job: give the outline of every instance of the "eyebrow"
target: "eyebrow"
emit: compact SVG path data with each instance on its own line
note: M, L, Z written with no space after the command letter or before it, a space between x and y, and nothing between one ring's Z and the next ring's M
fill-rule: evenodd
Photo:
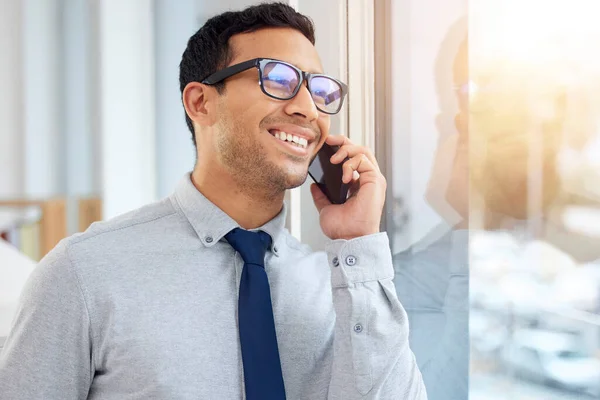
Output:
M271 59L284 62L290 64L303 71L308 73L317 74L325 74L324 70L323 70L322 66L316 68L319 68L315 70L307 69L306 69L302 67L296 63L282 58L272 57L258 57L260 58Z

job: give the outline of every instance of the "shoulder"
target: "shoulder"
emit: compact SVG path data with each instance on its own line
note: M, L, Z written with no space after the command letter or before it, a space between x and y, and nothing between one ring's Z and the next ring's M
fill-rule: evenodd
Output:
M159 229L168 223L169 218L173 219L177 219L178 213L171 200L168 198L158 202L146 205L142 207L105 221L97 222L93 223L85 232L76 234L66 239L66 245L71 248L76 247L80 247L91 241L96 241L111 240L111 238L125 236L137 231Z
M127 249L133 250L143 248L149 248L163 241L165 236L182 231L190 232L192 229L187 220L178 210L169 197L158 202L150 204L108 220L92 224L85 232L76 234L66 239L64 243L72 257L77 258L84 253L89 256L96 255L107 255L112 252Z
M287 250L292 254L299 256L307 256L316 252L308 245L301 242L295 237L290 233L288 229L283 229L282 234L281 232L280 242L285 245Z
M172 202L169 197L158 202L150 204L108 220L94 223L84 232L73 235L63 240L40 262L40 266L55 265L71 265L75 272L79 273L84 270L105 269L111 265L118 266L122 261L133 260L141 254L146 254L152 249L157 250L167 245L167 237L176 242L183 236L193 237L193 230L189 223Z

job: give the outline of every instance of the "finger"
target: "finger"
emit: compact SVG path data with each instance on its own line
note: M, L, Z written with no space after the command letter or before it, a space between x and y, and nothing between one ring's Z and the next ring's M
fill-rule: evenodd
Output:
M354 171L354 175L352 180L349 185L348 190L348 198L352 197L357 194L360 187L360 183L359 179L360 175L359 176L358 172Z
M365 154L361 153L346 161L343 165L343 175L342 180L345 184L350 183L355 175L354 173L358 172L360 179L369 178L376 178L378 171L373 164Z
M379 166L374 155L367 147L352 144L348 144L342 146L331 158L331 163L337 164L341 162L347 158L351 158L360 154L364 154L370 161L373 165L377 171L380 171Z
M332 135L327 137L326 142L332 146L339 146L340 148L331 159L331 163L338 164L347 158L351 158L361 153L367 156L377 172L381 172L377 161L372 151L367 147L354 144L350 139L343 135Z
M332 163L334 159L339 161L343 160L347 157L349 158L361 153L367 154L371 152L366 147L353 144L349 142L349 144L342 145L332 157Z
M339 134L337 135L329 135L326 140L326 143L332 146L341 146L347 144L352 144L352 143L346 136Z
M315 183L311 184L310 189L313 199L315 205L319 213L320 213L323 208L332 204L329 200L325 195Z

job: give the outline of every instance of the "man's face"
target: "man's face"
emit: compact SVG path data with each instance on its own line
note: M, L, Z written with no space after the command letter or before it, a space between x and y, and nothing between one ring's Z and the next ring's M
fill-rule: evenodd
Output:
M258 69L253 68L226 79L225 92L217 100L217 121L215 125L217 160L241 186L274 194L299 186L306 180L308 165L329 134L330 120L328 115L318 111L304 82L296 97L289 100L279 100L268 97L260 90ZM230 43L234 56L229 65L260 57L285 61L307 72L323 72L319 57L314 46L299 31L283 28L274 28L232 36ZM308 142L306 148L284 141L275 136L282 132L306 138Z

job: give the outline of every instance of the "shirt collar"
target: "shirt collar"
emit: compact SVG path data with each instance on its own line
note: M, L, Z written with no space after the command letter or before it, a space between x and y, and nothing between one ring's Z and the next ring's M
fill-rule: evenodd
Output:
M209 200L193 185L190 173L186 173L177 186L175 190L174 196L184 215L188 220L200 239L204 246L211 247L221 240L230 231L235 228L240 228L239 224L223 211ZM261 230L269 234L272 239L271 251L277 256L277 245L283 238L282 233L285 225L287 209L285 203L280 213L274 218L259 228L253 231Z

